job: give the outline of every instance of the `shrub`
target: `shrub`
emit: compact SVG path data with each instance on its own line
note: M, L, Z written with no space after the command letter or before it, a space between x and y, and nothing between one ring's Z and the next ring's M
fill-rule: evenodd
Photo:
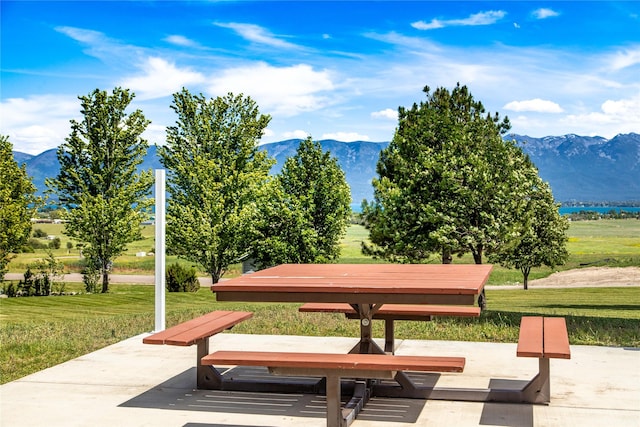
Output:
M199 288L199 282L196 275L196 270L193 268L186 268L177 263L173 263L167 268L166 277L166 287L169 292L196 292Z
M86 263L81 270L82 278L85 287L85 291L90 294L97 293L99 288L100 273L99 268L94 261L90 259L86 259Z
M51 249L60 249L61 245L61 240L59 237L55 237L49 244L48 247Z
M36 238L45 238L47 237L47 233L41 229L39 228L38 228L33 231L33 237Z
M31 238L30 240L29 238L27 245L34 249L34 250L43 249L47 249L48 247L48 243L35 238Z
M15 297L16 295L16 291L15 287L13 283L9 283L5 288L3 285L2 292L0 292L8 297Z

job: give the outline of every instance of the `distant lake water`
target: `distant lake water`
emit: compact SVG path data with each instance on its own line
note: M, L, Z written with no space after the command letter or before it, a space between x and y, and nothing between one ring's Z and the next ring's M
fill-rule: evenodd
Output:
M602 214L611 212L613 209L617 212L625 211L626 212L631 212L635 213L640 212L640 207L609 206L582 206L580 207L560 207L559 211L561 215L562 214L566 214L577 213L583 211L597 212Z
M610 206L581 206L579 207L560 207L559 211L562 215L574 213L577 213L581 211L586 211L595 212L603 214L608 213L612 210L614 210L618 212L622 211L635 213L640 212L640 207ZM352 204L351 208L354 213L361 213L361 204Z

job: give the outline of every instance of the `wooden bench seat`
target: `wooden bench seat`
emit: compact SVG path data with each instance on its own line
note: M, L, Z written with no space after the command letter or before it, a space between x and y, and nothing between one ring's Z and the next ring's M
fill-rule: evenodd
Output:
M517 357L537 357L539 361L539 372L523 390L525 401L536 403L550 403L550 366L549 362L550 358L570 359L571 355L565 318L559 317L523 316L521 321L517 352Z
M469 306L425 305L417 304L413 305L407 304L385 304L373 315L372 319L380 319L385 321L385 352L393 354L395 349L394 336L394 320L425 321L429 321L435 316L480 317L481 307ZM348 318L358 320L359 316L355 309L349 304L343 303L307 303L298 308L300 312L314 312L343 313Z
M182 346L190 346L197 343L197 386L201 389L210 389L219 387L220 378L216 375L211 375L209 366L202 366L200 362L201 358L209 353L209 338L225 330L230 329L237 324L252 317L253 313L249 312L229 311L214 311L204 315L179 324L144 338L142 343L149 344L158 344Z
M340 354L238 351L217 351L202 358L201 363L207 365L260 366L269 368L270 372L277 375L296 376L317 376L326 378L327 427L343 427L350 424L364 404L369 393L363 392L355 396L345 407L344 413L341 408L341 378L393 379L398 371L455 372L462 372L465 364L465 358L455 357L401 356L382 354Z
M544 317L526 316L521 319L520 330L517 351L517 357L559 358L570 359L570 348L565 318L559 317Z

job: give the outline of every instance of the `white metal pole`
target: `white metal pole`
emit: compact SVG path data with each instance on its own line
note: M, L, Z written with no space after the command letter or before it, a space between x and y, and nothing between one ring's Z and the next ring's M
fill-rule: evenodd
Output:
M165 288L166 262L165 255L166 249L165 245L166 219L165 211L166 207L165 182L165 169L156 169L155 172L155 333L165 329Z

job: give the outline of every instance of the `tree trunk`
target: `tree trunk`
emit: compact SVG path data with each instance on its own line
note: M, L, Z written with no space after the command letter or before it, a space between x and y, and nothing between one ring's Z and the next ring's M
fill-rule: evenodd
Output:
M472 253L474 260L475 264L482 264L483 246L479 244L476 248L472 248Z
M214 284L218 283L221 277L219 272L215 271L217 272L212 272L211 275L212 280L212 284Z
M108 270L104 269L103 268L102 277L102 293L107 293L108 291L109 279L109 275Z
M449 249L444 247L443 246L442 253L442 264L451 264L452 262L452 255Z
M524 267L526 268L521 268L523 275L524 290L528 290L528 277L531 269Z

